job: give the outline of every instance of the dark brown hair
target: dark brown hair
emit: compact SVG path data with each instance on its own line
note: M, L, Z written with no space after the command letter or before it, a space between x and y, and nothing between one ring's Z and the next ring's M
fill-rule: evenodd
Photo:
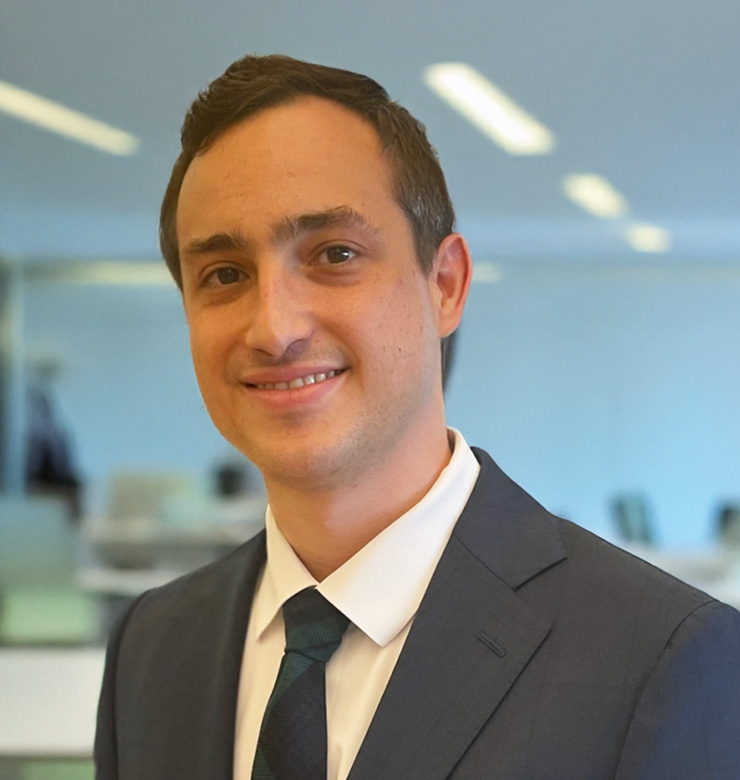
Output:
M425 273L430 269L434 254L442 239L454 229L454 213L437 155L427 139L424 126L399 104L390 100L386 91L372 79L356 73L304 62L280 55L247 56L235 62L204 91L199 94L186 115L181 132L181 152L174 165L161 208L159 233L161 251L173 277L181 289L182 283L176 229L176 217L179 194L186 171L196 155L205 151L228 128L264 109L289 102L302 96L315 96L333 101L357 113L375 128L393 172L394 196L410 221L418 260Z

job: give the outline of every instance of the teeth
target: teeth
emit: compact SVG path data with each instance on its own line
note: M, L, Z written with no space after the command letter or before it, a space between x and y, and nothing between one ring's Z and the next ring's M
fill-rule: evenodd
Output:
M280 390L297 389L303 386L322 382L337 375L341 371L335 370L331 370L327 373L322 372L297 378L289 382L269 383L256 384L257 389L276 390Z

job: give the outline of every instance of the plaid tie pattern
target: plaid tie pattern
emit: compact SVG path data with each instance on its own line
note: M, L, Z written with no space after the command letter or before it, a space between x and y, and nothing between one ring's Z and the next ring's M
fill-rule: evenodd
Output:
M327 780L327 743L325 677L325 665L338 647L349 620L312 587L298 593L283 605L286 637L286 645L277 678L263 717L252 773L252 780Z

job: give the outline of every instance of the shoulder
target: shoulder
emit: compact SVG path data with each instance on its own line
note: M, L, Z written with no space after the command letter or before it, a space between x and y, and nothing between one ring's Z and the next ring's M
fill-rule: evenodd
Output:
M572 522L557 518L557 524L566 551L569 579L573 582L581 582L594 593L613 601L626 601L638 606L645 602L656 602L662 609L686 615L697 608L715 600L711 596L627 551L622 549Z
M709 777L726 780L740 776L740 752L737 741L737 729L740 722L740 674L737 669L740 658L740 612L727 605L711 599L705 601L685 615L671 633L647 676L632 714L622 750L617 778L635 780L669 777L675 779Z
M121 619L109 638L99 710L95 752L98 771L112 771L109 767L122 766L121 777L154 777L159 756L167 755L173 766L186 765L192 759L191 746L197 753L198 743L185 744L171 724L198 721L205 701L212 702L205 731L199 726L198 733L205 733L215 724L214 739L233 730L232 696L236 690L251 600L264 558L264 536L264 532L225 557L161 587L142 594Z
M153 637L167 632L178 623L192 624L200 618L211 620L219 615L227 616L240 606L238 602L249 601L264 559L264 531L225 556L211 563L155 589L150 590L141 595L122 618L116 633L119 638L125 636L126 645L135 644L139 639L148 645L154 644Z
M570 521L554 516L501 471L484 451L475 450L481 465L481 476L469 503L470 514L461 518L459 535L479 559L510 586L520 598L551 624L557 639L588 636L593 646L620 645L635 653L641 646L648 660L657 658L673 634L691 614L716 602L712 597ZM722 607L719 612L738 615L731 607ZM570 650L571 641L564 639Z
M729 636L736 636L740 622L740 613L735 608L720 602L710 595L678 579L670 574L568 521L559 520L561 535L568 553L567 566L571 593L579 589L586 598L602 604L618 621L620 614L628 615L631 620L637 620L644 634L658 636L663 640L661 651L694 636L715 636L717 632L729 631Z
M622 648L634 659L639 650L644 654L645 670L655 663L675 637L686 632L708 632L715 621L736 621L740 615L734 608L719 602L713 597L570 521L555 517L554 521L565 552L565 558L538 582L529 583L522 589L521 596L535 600L549 610L557 628L578 636L585 632L591 633L593 645L606 647L607 642Z

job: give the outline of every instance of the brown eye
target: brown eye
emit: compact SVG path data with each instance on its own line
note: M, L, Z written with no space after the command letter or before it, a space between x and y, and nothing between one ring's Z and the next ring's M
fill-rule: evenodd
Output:
M326 260L331 264L340 264L352 259L356 256L356 252L350 248L345 246L335 246L325 249Z
M225 267L216 270L213 275L218 283L221 285L229 285L237 283L241 280L241 273L237 268Z

